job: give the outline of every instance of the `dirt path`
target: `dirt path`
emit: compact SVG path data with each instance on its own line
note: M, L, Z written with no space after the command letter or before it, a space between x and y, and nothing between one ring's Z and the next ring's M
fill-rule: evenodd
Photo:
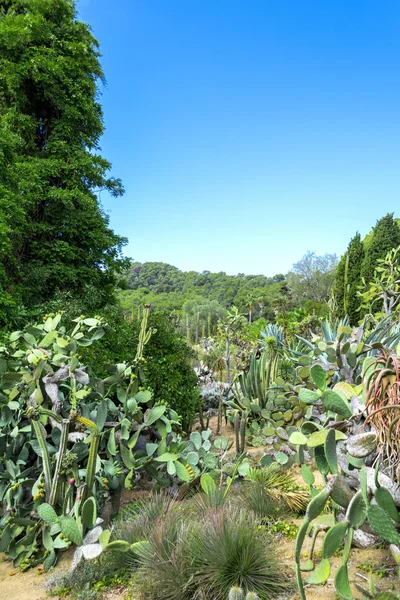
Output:
M39 574L38 569L31 569L24 573L13 567L12 563L6 560L2 557L0 564L0 596L1 600L46 600L47 596L44 587L48 575Z

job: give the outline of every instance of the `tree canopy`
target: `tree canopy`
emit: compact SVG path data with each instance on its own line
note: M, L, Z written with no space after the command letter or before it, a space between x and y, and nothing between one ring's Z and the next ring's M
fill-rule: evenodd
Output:
M1 252L0 277L1 295L8 303L21 301L28 306L51 299L58 290L66 290L73 295L87 295L95 306L107 301L113 293L116 271L127 265L121 254L125 239L115 234L109 227L108 217L98 202L97 191L106 190L115 197L123 193L121 181L109 176L110 164L99 153L99 141L103 131L102 111L98 99L99 91L98 84L103 78L99 57L98 44L87 25L77 20L73 0L2 0L0 10L0 218Z

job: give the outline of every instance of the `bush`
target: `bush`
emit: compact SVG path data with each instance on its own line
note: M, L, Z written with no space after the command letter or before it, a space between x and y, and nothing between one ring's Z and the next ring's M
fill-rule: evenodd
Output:
M256 592L261 600L275 599L286 586L283 575L270 539L264 528L259 528L257 520L250 514L226 504L186 523L173 511L168 519L155 527L146 550L141 557L141 565L136 579L144 596L157 600L191 600L195 598L201 598L205 600L226 600L232 586L239 585L246 591Z

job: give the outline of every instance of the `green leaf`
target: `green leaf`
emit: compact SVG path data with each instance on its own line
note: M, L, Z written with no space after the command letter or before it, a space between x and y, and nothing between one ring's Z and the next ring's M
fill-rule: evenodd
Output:
M310 371L311 377L314 382L321 391L324 391L326 388L326 373L322 366L318 364L316 364L311 367Z
M106 547L110 539L111 535L111 531L107 530L104 530L100 535L98 540L103 549Z
M331 473L334 474L338 472L338 465L336 447L336 440L335 431L332 427L331 429L329 429L324 443L325 453L326 459L330 469Z
M121 540L115 540L115 541L108 543L104 548L104 550L108 551L108 550L120 552L128 552L131 548L131 544L125 541Z
M343 416L345 418L349 418L353 415L351 409L349 405L340 395L335 392L331 390L326 390L322 396L322 401L325 407L329 410L333 412Z
M196 452L192 451L187 454L187 462L193 467L197 465L199 461L199 456Z
M295 431L290 435L289 439L289 443L293 444L294 445L306 445L307 443L307 438L304 434L299 431Z
M198 432L192 432L190 436L190 440L193 444L196 450L198 450L201 448L203 440L201 434Z
M312 404L316 402L320 398L320 394L317 392L308 389L304 387L300 389L299 394L299 399L300 401L305 403L306 404Z
M38 507L37 511L41 519L45 521L46 523L53 524L57 522L59 518L53 507L49 504L47 503L43 503Z
M209 497L216 493L216 484L214 480L211 476L210 474L206 473L202 475L201 474L200 483L201 487L206 494Z
M178 461L174 462L176 470L176 474L181 481L188 482L190 481L191 477L187 469L183 464Z
M148 456L151 456L156 452L158 448L158 444L156 443L147 443L146 446L146 452Z
M315 584L317 585L325 583L328 579L330 575L331 569L329 560L325 558L321 560L321 561L314 571L308 576L307 581L308 584Z
M323 540L322 547L322 554L324 558L328 558L334 554L337 550L341 544L346 534L348 527L347 521L343 521L336 524L328 530Z
M79 546L82 545L82 534L78 525L74 518L69 516L62 516L60 519L61 530L63 534L75 544Z
M349 583L347 565L345 564L341 564L335 576L335 586L336 590L341 597L345 600L353 600L353 598Z
M146 426L149 426L156 422L164 414L166 410L166 406L164 405L159 405L152 408L146 420L145 421Z
M303 464L301 466L302 476L304 481L309 485L310 485L314 484L315 480L315 478L311 470L307 465Z
M400 523L400 515L389 490L383 487L380 487L375 490L374 496L378 505L387 512L390 517L397 522Z
M117 450L115 438L115 428L110 429L110 433L107 445L107 449L108 453L112 456L114 456L117 454Z
M154 461L155 460L157 462L168 462L169 460L174 461L178 460L179 456L180 455L172 453L166 452L165 453L159 456L155 457Z
M287 463L289 459L289 458L285 453L278 451L275 456L275 460L280 464L283 465Z
M125 466L129 469L134 469L136 465L136 462L134 458L131 450L127 448L124 444L120 444L120 452L122 460Z
M322 431L317 431L310 435L308 439L307 444L310 448L314 448L321 445L324 445L326 438L328 434L328 430L320 430ZM335 432L335 437L336 441L342 440L346 440L347 436L342 432L338 430L334 430Z
M138 392L137 392L134 397L137 402L140 403L149 403L152 398L152 392L148 390L143 390Z
M238 474L242 477L246 477L248 474L250 470L250 464L248 460L249 459L245 459L239 464L238 469Z
M175 475L176 473L176 469L175 464L172 460L168 460L167 463L167 473L171 476Z
M399 545L400 543L400 536L397 530L387 512L378 505L370 505L367 513L369 522L373 530L381 536L385 540L392 544Z
M52 567L56 564L57 560L57 555L56 553L53 549L48 556L46 558L43 564L45 573L46 571L47 573L50 569Z
M97 410L95 422L100 432L103 430L105 423L107 419L108 408L108 404L106 400L103 399L99 404Z

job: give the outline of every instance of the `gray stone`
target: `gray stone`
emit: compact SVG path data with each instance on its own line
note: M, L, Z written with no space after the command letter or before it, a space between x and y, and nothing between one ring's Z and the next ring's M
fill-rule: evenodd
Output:
M83 540L83 545L93 544L97 542L103 530L101 526L99 525L88 531Z
M99 543L96 543L92 544L88 544L82 547L82 551L83 557L87 560L92 560L97 557L102 553L102 548L100 544Z
M376 544L380 540L379 536L368 533L360 529L354 530L353 538L353 542L352 542L354 546L361 549L365 549L370 547Z

